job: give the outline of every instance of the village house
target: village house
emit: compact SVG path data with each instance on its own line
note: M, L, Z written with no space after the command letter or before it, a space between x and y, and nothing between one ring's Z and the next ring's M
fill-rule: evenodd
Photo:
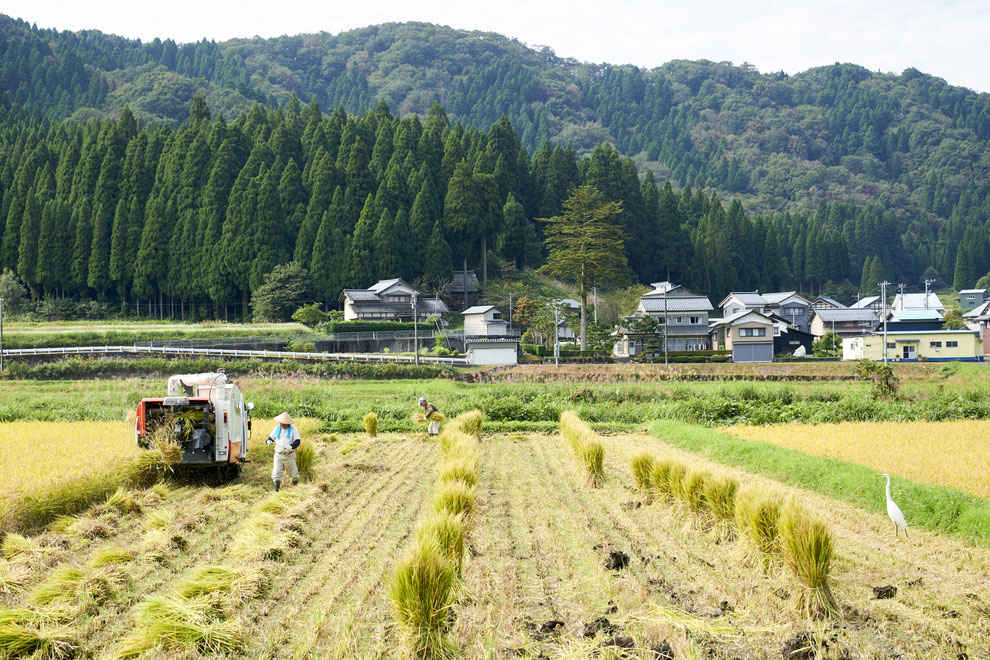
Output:
M939 311L932 309L927 310L923 309L919 310L913 309L906 310L890 309L886 316L888 333L892 331L928 331L941 330L943 326L943 316ZM877 325L877 329L882 329L882 321Z
M927 300L925 293L908 293L895 295L893 302L890 308L901 310L931 310L944 311L945 308L938 296L933 292L927 292Z
M774 354L774 320L769 316L757 311L743 310L712 322L710 330L713 345L732 351L733 362L772 362Z
M387 280L381 280L367 289L346 289L341 294L338 300L344 304L344 320L411 322L413 318L413 296L416 295L417 320L424 321L430 317L439 316L449 311L443 301L425 297L424 293L399 278Z
M859 299L857 302L850 306L851 309L869 309L873 311L876 319L878 319L883 315L884 303L880 296L867 296Z
M810 328L810 323L811 302L795 291L767 293L762 294L758 291L751 292L732 292L719 304L723 311L723 317L732 316L742 311L757 311L763 314L776 314L787 320L788 324L807 333Z
M848 307L828 296L820 296L811 302L811 310L824 309L844 309Z
M709 315L714 309L709 299L682 286L665 281L652 284L653 289L641 297L634 316L627 320L615 334L617 338L614 351L618 357L629 357L640 353L652 337L636 333L631 329L636 318L651 317L657 321L657 333L667 335L667 351L683 351L710 350L712 346L709 331Z
M464 337L504 337L509 335L508 321L504 319L501 311L493 305L473 306L461 312L464 319Z
M979 288L981 289L965 289L960 291L960 310L964 312L970 311L988 301L988 294L987 289Z
M480 287L478 278L474 269L466 270L453 270L451 282L447 286L447 291L454 302L455 308L466 308L475 304Z
M886 356L889 361L914 361L918 360L939 361L971 361L983 359L983 346L978 333L968 330L909 331L891 332L888 327L886 347ZM858 337L848 337L843 339L843 360L852 361L866 359L880 361L884 360L884 333L880 331Z
M876 325L876 317L874 311L870 308L824 308L813 311L810 326L810 333L818 339L829 332L834 332L841 337L856 336L871 332Z
M982 303L975 308L963 314L963 318L967 326L967 328L978 333L981 339L983 346L983 355L990 355L990 301Z

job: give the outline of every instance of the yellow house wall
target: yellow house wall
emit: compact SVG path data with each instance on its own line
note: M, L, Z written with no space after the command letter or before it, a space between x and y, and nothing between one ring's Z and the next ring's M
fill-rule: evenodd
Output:
M894 343L897 347L888 349L887 360L898 360L902 359L905 340L918 340L913 342L916 348L916 358L937 360L954 359L971 359L984 354L978 335L962 332L942 335L932 335L924 334L888 335L888 343ZM860 359L883 360L883 334L866 336L862 338L862 353L852 348L853 344L844 342L844 359ZM942 342L939 351L929 345L933 341ZM959 346L952 348L946 346L947 341L957 341Z

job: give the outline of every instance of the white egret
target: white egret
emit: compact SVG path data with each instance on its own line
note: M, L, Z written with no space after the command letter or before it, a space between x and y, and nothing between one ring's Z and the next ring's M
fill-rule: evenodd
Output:
M904 529L906 538L908 537L906 521L902 512L896 503L892 500L890 490L890 476L885 473L876 476L886 478L886 500L887 512L889 517L895 525L895 536L898 536L898 526Z

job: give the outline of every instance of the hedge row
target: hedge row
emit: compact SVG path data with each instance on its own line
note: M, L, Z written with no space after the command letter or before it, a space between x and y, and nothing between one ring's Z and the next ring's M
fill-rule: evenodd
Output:
M68 359L43 363L8 362L4 371L0 375L0 379L23 380L49 380L109 377L165 377L177 373L199 373L224 369L229 375L238 376L280 377L304 375L322 378L385 379L416 379L453 377L453 368L443 365L413 365L389 363L326 362L266 361L255 359L238 360L143 358L138 359L110 358L91 359L75 357Z

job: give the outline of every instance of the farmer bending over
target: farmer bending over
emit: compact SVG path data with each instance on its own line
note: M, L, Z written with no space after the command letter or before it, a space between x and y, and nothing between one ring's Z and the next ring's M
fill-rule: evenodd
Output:
M293 421L287 412L283 412L274 419L278 424L271 432L266 442L269 445L274 444L274 463L272 478L276 493L280 490L283 470L288 472L294 486L299 483L299 475L295 455L295 449L301 444L301 437L297 428L292 425Z
M432 421L428 420L433 413L439 413L438 407L421 397L418 402L424 409L424 417L429 421L428 430L428 435L433 436L438 435L440 431L440 422Z

